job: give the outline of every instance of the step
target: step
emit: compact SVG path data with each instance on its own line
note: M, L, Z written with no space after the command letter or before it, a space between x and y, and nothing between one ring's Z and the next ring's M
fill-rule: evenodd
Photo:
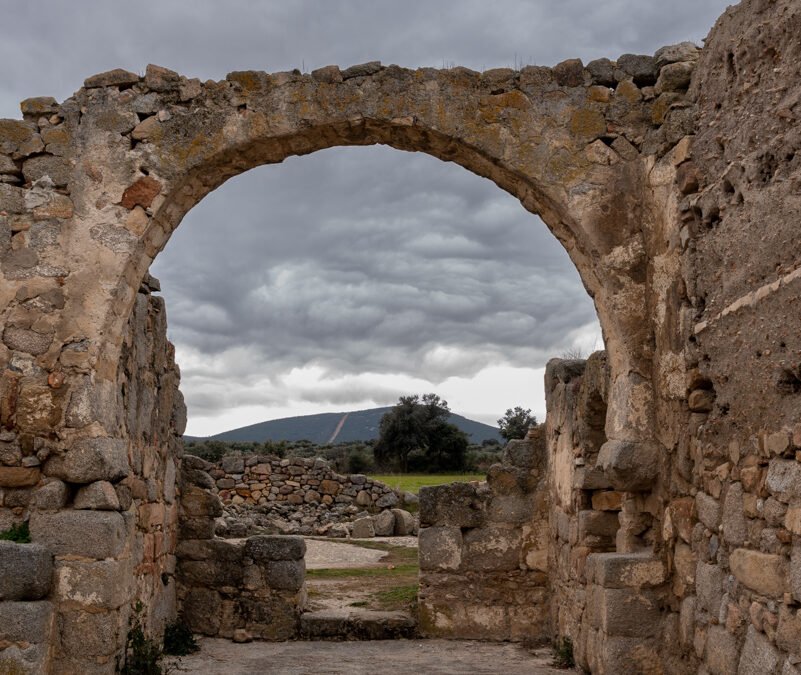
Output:
M416 637L416 623L410 615L399 611L376 611L357 608L338 608L305 613L301 615L301 634L304 639L341 640L382 640Z
M599 553L591 554L587 560L587 581L604 588L620 589L625 588L653 588L665 583L667 576L665 565L661 559L656 557L649 550L635 553Z

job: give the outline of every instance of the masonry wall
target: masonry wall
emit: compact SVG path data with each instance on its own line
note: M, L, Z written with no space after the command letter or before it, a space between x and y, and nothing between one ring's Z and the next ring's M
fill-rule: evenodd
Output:
M509 442L502 462L489 468L486 483L462 483L422 488L420 492L420 512L419 557L420 561L419 630L425 636L470 639L545 641L550 636L548 574L548 506L546 446L542 428L537 428L527 440Z
M144 605L143 623L154 636L161 636L165 623L175 617L175 547L177 538L176 463L185 417L172 346L166 339L166 319L163 300L150 292L158 283L151 279L140 289L125 336L119 370L120 391L109 391L102 410L88 399L89 379L67 398L65 418L68 428L90 430L94 419L102 415L126 441L91 437L78 443L68 456L57 445L23 435L4 442L0 518L3 529L11 522L29 521L33 544L0 543L0 567L3 571L0 594L0 666L14 672L115 673L125 643L132 604L138 600ZM58 391L58 379L43 377L45 386Z

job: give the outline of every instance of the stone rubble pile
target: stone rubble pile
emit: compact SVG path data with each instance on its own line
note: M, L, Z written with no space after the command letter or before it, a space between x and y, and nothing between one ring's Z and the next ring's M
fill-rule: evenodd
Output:
M246 457L230 456L215 464L207 463L199 464L209 477L203 486L218 495L224 507L224 514L216 521L217 536L233 538L261 534L290 534L361 538L377 536L403 536L417 534L418 525L415 516L400 506L416 504L416 495L395 490L362 474L341 475L335 472L327 461L319 458L280 458L268 455L255 455ZM194 466L199 458L193 458Z

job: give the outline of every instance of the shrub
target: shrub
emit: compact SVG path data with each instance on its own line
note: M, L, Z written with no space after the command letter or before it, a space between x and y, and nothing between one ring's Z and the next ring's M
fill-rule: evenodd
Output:
M13 525L7 530L0 532L0 540L12 541L18 543L30 543L31 541L29 526L27 520L17 525Z
M553 646L553 665L560 668L571 668L575 667L575 663L573 651L573 646L571 638L566 637L556 640Z
M168 625L165 630L164 639L164 653L168 655L183 656L199 651L199 647L191 630L184 621L180 620Z

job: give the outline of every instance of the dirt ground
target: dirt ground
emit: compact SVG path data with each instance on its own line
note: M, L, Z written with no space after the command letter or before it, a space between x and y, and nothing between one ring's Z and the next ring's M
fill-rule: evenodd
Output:
M239 644L216 638L205 638L200 641L202 651L189 657L183 657L173 672L209 675L243 675L268 673L273 675L374 675L378 672L396 675L555 675L568 672L550 667L550 653L547 649L532 652L519 645L470 641L416 640L401 640L362 642L328 642L306 641L274 643L258 642Z

